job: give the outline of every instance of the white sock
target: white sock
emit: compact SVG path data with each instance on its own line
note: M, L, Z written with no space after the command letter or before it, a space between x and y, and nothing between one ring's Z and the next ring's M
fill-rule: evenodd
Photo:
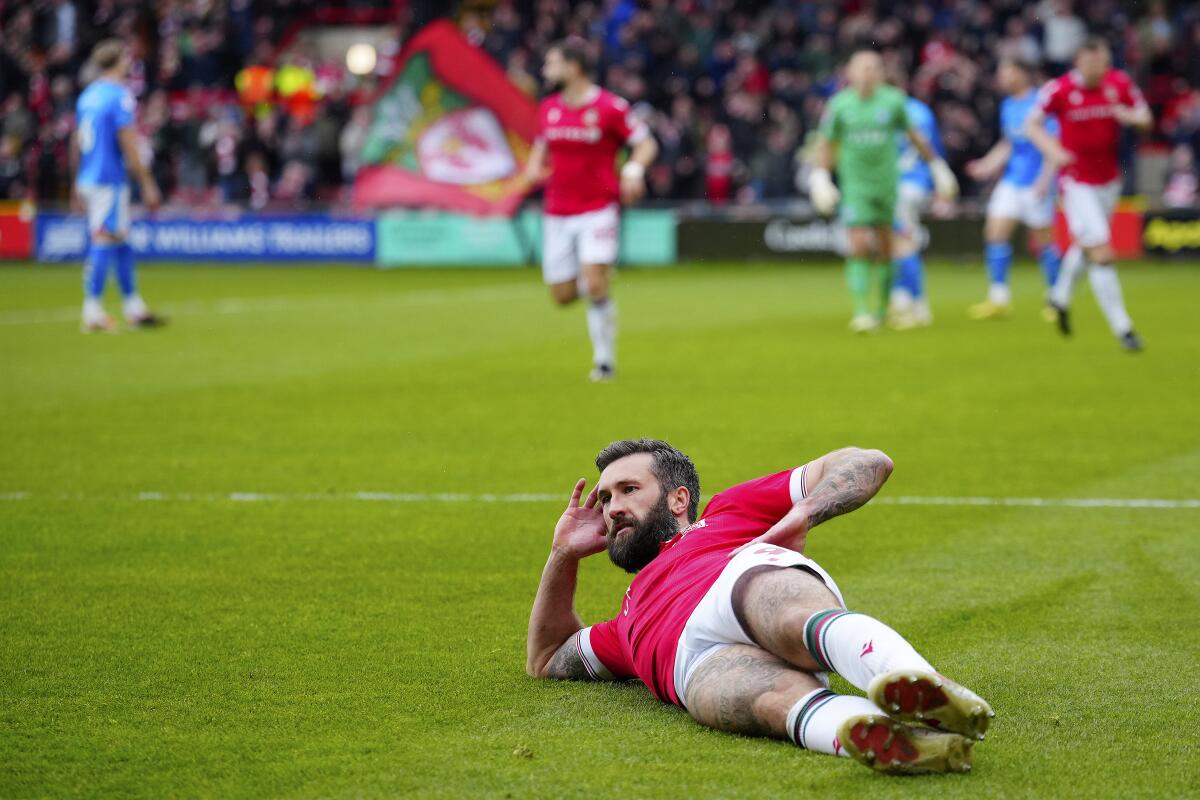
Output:
M146 316L149 312L148 308L140 294L135 293L123 299L123 312L127 320L132 321Z
M1075 283L1082 271L1085 264L1084 253L1078 245L1072 245L1062 258L1058 277L1049 294L1050 301L1056 305L1064 308L1068 307L1071 301Z
M1119 337L1129 333L1133 327L1132 321L1126 310L1122 295L1122 291L1115 267L1111 265L1093 264L1089 270L1089 280L1095 297L1114 334Z
M999 305L1009 305L1011 302L1011 291L1008 285L1001 283L990 283L988 289L987 299L994 304Z
M826 689L818 689L806 695L792 707L787 716L787 732L793 742L802 748L817 752L840 756L848 756L838 740L838 729L848 718L864 714L885 714L882 710L863 697L836 694Z
M589 302L587 310L587 325L593 348L593 361L595 365L615 366L615 344L617 324L615 302L609 297L602 300Z
M98 322L104 319L106 315L102 302L99 298L89 298L84 299L83 304L82 315L85 322Z
M907 288L896 287L891 290L889 303L894 312L901 313L907 313L912 310L914 299L912 294Z
M865 691L876 675L894 670L909 669L935 672L933 668L902 636L885 624L869 616L840 609L817 612L805 623L805 641L809 651L822 667L837 673L857 688Z

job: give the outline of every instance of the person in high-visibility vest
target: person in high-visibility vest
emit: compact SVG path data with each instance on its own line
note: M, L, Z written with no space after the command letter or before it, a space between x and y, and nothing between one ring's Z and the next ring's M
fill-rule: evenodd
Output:
M261 63L256 63L248 66L239 71L235 77L235 85L240 103L247 114L261 115L270 109L270 103L273 98L275 77L274 71L271 67Z
M288 111L298 122L305 124L312 121L315 115L315 108L318 97L315 75L312 69L303 63L286 63L278 69L275 76L275 88L282 103Z

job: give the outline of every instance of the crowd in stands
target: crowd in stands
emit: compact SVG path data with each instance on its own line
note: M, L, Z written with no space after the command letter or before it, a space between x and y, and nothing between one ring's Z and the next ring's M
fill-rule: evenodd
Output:
M1121 3L1114 0L939 0L808 2L754 0L475 0L461 17L467 33L499 62L517 85L539 94L541 57L552 42L570 34L586 38L593 50L598 81L633 102L659 138L663 153L649 175L652 198L734 204L792 199L800 156L837 82L838 63L854 48L868 43L882 50L890 73L936 111L950 164L958 172L967 196L981 192L963 173L964 162L981 155L997 138L997 98L992 79L997 59L1008 55L1036 64L1045 77L1061 74L1084 35L1099 32L1113 44L1115 62L1136 76L1158 120L1150 142L1171 154L1164 201L1173 206L1196 203L1194 156L1200 143L1200 5L1180 2ZM293 24L329 4L290 0L0 0L0 198L64 199L68 194L67 143L91 45L108 36L128 41L134 68L129 82L140 103L139 124L154 154L154 172L168 197L184 203L295 207L344 199L371 116L360 102L394 65L385 52L368 78L350 76L341 60L320 61L302 47L280 48ZM415 5L404 0L353 0L336 5L385 19L398 46L414 26Z

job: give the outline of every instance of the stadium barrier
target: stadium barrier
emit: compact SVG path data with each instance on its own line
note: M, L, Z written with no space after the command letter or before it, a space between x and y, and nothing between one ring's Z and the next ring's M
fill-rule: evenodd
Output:
M795 261L810 257L825 260L845 252L845 231L840 222L808 214L748 215L739 216L706 214L682 220L679 225L679 256L685 260L778 260ZM925 219L918 234L929 256L943 258L980 257L984 246L982 215L973 214L952 219ZM1112 219L1113 243L1119 258L1137 258L1143 255L1143 214L1137 203L1123 202ZM1056 232L1064 249L1071 241L1061 211L1056 222ZM1161 253L1147 249L1152 255Z
M1144 227L1142 231L1142 242L1146 253L1150 255L1193 259L1200 258L1200 209L1175 209L1167 211L1146 213Z
M540 263L542 242L540 211L526 209L511 219L502 217L474 217L456 213L426 210L383 212L378 219L378 263L380 267L459 266L515 267ZM666 266L677 262L677 216L672 210L630 209L621 214L621 264L644 266Z
M244 215L234 219L152 218L137 220L131 224L129 240L139 258L150 260L249 262L262 261L307 261L374 262L376 253L375 220L363 218L344 218L321 215L278 217ZM78 261L82 259L87 245L88 232L83 217L58 213L38 213L35 229L35 252L38 262Z
M541 240L541 213L528 209L512 219L504 217L478 217L439 211L387 211L374 218L347 218L320 214L282 217L243 215L233 219L146 218L132 222L129 240L138 256L145 260L245 262L296 261L363 262L385 267L424 266L485 266L520 267L540 262ZM634 209L623 213L621 263L644 266L664 266L677 262L676 216L672 210ZM83 217L55 212L40 212L34 225L25 221L24 245L5 255L51 263L83 260L89 235ZM8 225L10 220L0 215L0 225Z
M374 264L382 268L432 266L520 267L540 262L541 214L529 207L513 218L481 217L431 210L388 211L373 218L314 214L277 217L247 213L232 219L157 217L134 221L129 238L140 258L151 260L242 262L300 261ZM685 210L641 208L623 211L621 225L621 264L665 267L678 261L827 260L843 251L844 231L838 222L800 213L772 213L763 209L696 213ZM0 205L0 259L35 260L46 263L80 261L85 254L88 235L83 217L52 211L34 212L28 203L4 203ZM1197 258L1200 254L1200 210L1142 211L1136 203L1125 202L1118 210L1113 223L1114 244L1121 258L1147 256ZM949 220L927 219L921 232L930 256L946 258L975 257L982 251L982 219L976 214ZM1060 215L1055 228L1066 243L1066 226Z
M33 254L35 209L30 203L13 201L14 202L0 202L0 259L9 259L22 260L29 259Z

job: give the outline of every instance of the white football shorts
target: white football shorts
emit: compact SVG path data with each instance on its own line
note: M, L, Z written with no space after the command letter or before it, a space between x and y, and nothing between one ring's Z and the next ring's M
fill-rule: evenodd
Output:
M85 208L89 233L93 235L103 231L116 238L123 238L128 234L130 221L130 189L128 185L81 184L76 188Z
M616 263L619 247L619 207L614 204L597 210L569 216L545 215L543 219L543 276L546 284L555 284L574 281L578 278L581 264L599 264L612 265Z
M1110 221L1121 192L1121 180L1117 179L1106 184L1086 184L1065 177L1062 182L1064 211L1071 235L1075 242L1084 247L1095 247L1109 243L1111 238Z
M1048 191L1040 199L1032 186L1023 187L1002 180L995 186L988 202L986 214L988 218L996 218L1017 220L1029 228L1038 229L1048 228L1053 224L1055 200L1053 191Z
M749 569L760 566L793 567L803 568L819 577L836 597L839 605L845 607L842 595L834 580L814 561L797 552L772 545L757 545L744 550L733 557L688 619L678 643L674 671L675 690L681 702L686 702L687 686L696 669L709 657L732 644L756 645L738 621L734 611L732 593L737 580ZM827 675L819 674L823 682L827 683Z

